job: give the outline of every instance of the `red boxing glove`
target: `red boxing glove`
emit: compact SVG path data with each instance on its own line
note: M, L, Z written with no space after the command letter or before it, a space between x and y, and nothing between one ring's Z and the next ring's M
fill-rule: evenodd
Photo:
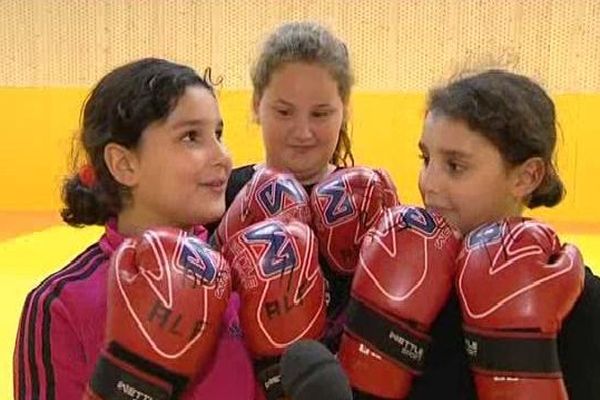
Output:
M270 219L255 224L241 231L227 242L223 248L223 254L230 263L234 276L235 286L240 295L241 303L239 314L245 342L254 359L257 374L266 391L268 398L277 398L282 395L281 390L278 363L278 358L288 346L301 339L319 339L323 333L325 325L325 284L318 261L318 252L316 240L310 228L305 224L295 221L285 223L277 219Z
M564 318L570 311L583 288L584 269L581 255L576 247L569 245L561 246L558 238L553 230L540 222L518 218L514 218L484 226L471 233L464 241L462 250L457 262L458 271L456 285L463 314L466 350L470 360L479 399L484 400L500 399L523 400L568 400L558 357L556 338Z
M319 243L321 254L326 258L329 265L334 271L344 274L352 274L355 270L362 241L365 234L378 219L385 208L392 207L398 204L396 189L389 175L383 169L372 169L364 167L353 167L334 172L313 188L310 199L315 230Z
M139 238L126 239L113 255L110 267L108 286L108 313L106 339L106 346L102 352L84 398L95 399L139 398L168 399L179 398L190 378L196 375L211 358L220 332L222 316L228 303L231 287L229 267L221 256L198 239L179 229L163 228L145 231Z
M359 265L354 276L350 303L347 311L348 317L338 356L349 377L351 385L359 391L382 398L401 399L408 395L412 384L413 376L420 373L423 367L429 342L428 333L433 322L448 298L453 285L456 256L460 247L460 242L442 217L417 207L396 206L385 211L381 219L365 238L359 257Z
M295 220L310 224L312 218L309 203L309 198L303 187L291 174L276 172L269 168L265 167L258 170L237 195L223 217L211 240L218 249L238 232L248 226L274 216L284 220Z

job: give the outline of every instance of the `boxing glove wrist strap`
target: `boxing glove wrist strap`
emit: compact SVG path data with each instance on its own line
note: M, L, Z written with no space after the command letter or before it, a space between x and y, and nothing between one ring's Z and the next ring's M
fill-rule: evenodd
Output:
M106 351L101 354L97 362L90 384L91 390L105 400L169 400L176 399L180 396L188 381L185 377L171 372L126 350L115 342L111 342Z
M538 332L509 332L503 331L485 332L465 327L465 349L473 369L483 373L500 373L512 376L541 377L562 377L558 354L556 338L550 335L545 335Z
M281 382L280 361L280 357L269 358L255 361L254 365L257 377L261 385L268 400L276 400L284 398L285 394Z
M383 317L361 302L353 298L349 303L347 310L348 318L346 328L351 335L357 336L373 345L376 349L394 360L402 364L416 374L422 372L430 340L427 335L416 330L405 323L398 321L391 321Z
M353 387L352 392L352 400L385 400L384 398L373 395L366 392L361 391Z

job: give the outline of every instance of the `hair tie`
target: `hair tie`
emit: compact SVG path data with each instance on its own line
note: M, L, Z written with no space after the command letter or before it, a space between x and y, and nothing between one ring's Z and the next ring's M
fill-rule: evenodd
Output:
M96 174L93 167L89 164L84 164L80 169L78 173L79 179L84 186L88 188L92 188L96 183Z

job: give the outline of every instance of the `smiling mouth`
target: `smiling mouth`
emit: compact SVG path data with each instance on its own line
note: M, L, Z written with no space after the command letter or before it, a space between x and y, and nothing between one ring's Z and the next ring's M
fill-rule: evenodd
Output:
M200 184L214 190L223 190L226 188L227 180L223 180L219 179L219 180L210 181L205 183Z
M293 146L289 146L292 150L297 151L308 151L316 147L313 145L301 145L297 146L291 145Z

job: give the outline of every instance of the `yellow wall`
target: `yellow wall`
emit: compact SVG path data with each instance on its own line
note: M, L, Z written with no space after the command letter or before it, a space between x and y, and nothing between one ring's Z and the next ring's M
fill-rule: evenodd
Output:
M69 142L77 128L80 107L88 89L107 71L129 60L150 55L168 58L197 67L212 66L215 74L223 76L221 102L227 126L226 139L237 165L261 159L260 136L249 115L249 68L265 35L284 21L309 19L323 22L347 42L357 81L353 104L355 154L359 163L389 168L396 181L404 200L417 203L416 182L418 167L415 143L419 134L424 96L427 90L461 69L493 65L507 67L536 78L555 96L564 133L558 161L569 193L564 203L554 210L535 213L551 220L600 225L600 208L594 205L595 178L600 171L600 161L595 153L600 141L600 124L596 114L600 107L600 3L596 0L510 0L494 2L475 0L59 0L0 1L0 121L0 211L23 210L52 210L60 207L59 194L60 180L68 165Z
M0 149L0 187L4 188L0 200L0 210L50 210L60 208L59 189L62 176L68 171L71 143L77 128L80 106L87 93L86 88L0 88L0 123L3 139ZM417 178L420 162L416 145L420 133L425 95L421 94L356 92L352 100L352 132L357 163L383 167L390 171L396 182L402 199L407 202L418 203ZM600 223L600 209L592 192L596 189L595 178L600 175L600 161L597 154L600 144L600 122L596 116L600 107L600 95L596 94L555 95L562 134L558 160L560 171L569 194L558 208L535 213L553 221L585 224ZM250 93L245 91L221 91L219 97L226 124L225 141L231 152L236 166L262 159L261 137L257 126L252 123L249 111Z

